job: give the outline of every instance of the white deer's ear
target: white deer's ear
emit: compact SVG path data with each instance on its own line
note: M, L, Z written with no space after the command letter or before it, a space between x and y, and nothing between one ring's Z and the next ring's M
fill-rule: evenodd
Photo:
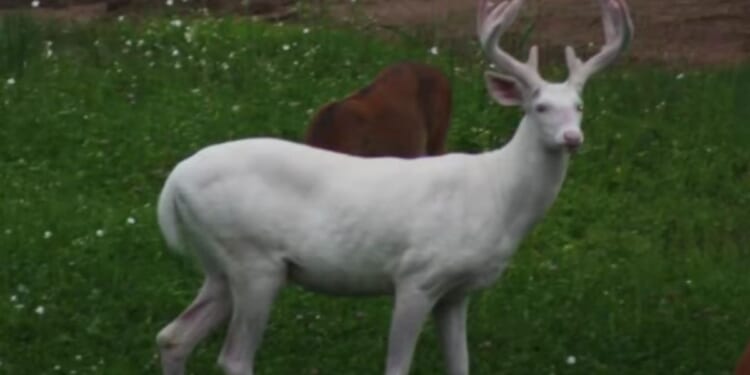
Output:
M521 84L515 79L509 76L490 71L485 71L485 80L488 92L495 101L505 106L516 106L521 104L523 99L523 94L521 90Z

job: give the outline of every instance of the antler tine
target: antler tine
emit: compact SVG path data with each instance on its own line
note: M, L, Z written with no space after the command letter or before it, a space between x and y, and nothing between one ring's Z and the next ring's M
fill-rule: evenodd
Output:
M509 4L509 1L503 1L495 5L494 5L486 0L480 0L477 9L477 31L482 47L484 47L490 36L492 29L487 27L487 19L495 20L500 17Z
M602 17L605 39L605 43L599 52L588 60L584 62L577 57L573 48L569 46L566 49L566 57L567 63L570 73L568 82L582 89L589 77L597 73L615 61L618 56L627 48L633 36L633 26L628 7L624 0L599 0L601 5Z
M530 48L529 53L529 55L527 60L526 65L532 68L536 71L538 71L539 61L538 45L534 45Z
M480 39L480 42L483 35L483 26L486 18L487 0L479 0L477 8L477 35Z
M511 75L529 88L539 85L542 80L537 71L538 59L538 51L537 47L532 47L527 63L522 63L503 50L499 45L499 40L501 36L510 26L517 17L524 0L515 0L503 1L495 5L488 4L487 0L479 0L477 18L478 35L483 49L490 60L496 65L498 69Z

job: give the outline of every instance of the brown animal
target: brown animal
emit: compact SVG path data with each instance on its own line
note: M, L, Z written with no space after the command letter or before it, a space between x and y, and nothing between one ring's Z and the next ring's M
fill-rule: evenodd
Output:
M426 65L417 63L400 63L389 67L380 72L371 84L342 100L327 104L318 110L308 128L305 141L308 145L333 151L366 157L389 156L407 158L413 158L426 155L433 156L445 153L445 139L450 124L452 97L450 82L439 69Z
M737 366L735 370L735 375L750 375L750 341L748 344L743 354L738 361Z

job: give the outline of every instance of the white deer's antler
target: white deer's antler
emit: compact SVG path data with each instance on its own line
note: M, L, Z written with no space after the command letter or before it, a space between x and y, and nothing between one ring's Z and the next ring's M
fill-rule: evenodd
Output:
M501 36L507 30L517 17L525 0L517 0L503 1L495 5L491 4L486 0L480 0L478 5L477 18L477 32L482 48L487 56L496 66L500 70L512 76L528 88L538 87L543 81L538 72L538 49L534 45L530 50L528 59L526 63L522 63L500 48L498 44Z
M633 37L633 26L628 7L624 0L599 0L601 5L603 24L605 36L605 44L598 53L585 62L578 58L573 48L569 46L566 49L566 59L570 74L568 79L568 83L576 86L580 91L589 77L598 72L615 61L618 56L628 47Z

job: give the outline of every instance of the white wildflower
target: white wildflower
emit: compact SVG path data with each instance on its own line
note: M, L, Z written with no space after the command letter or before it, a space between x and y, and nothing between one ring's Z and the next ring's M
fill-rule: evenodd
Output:
M310 29L306 27L306 28L303 29L303 34L308 34L310 31Z
M434 55L438 55L439 54L439 50L437 46L434 46L429 50L430 54Z
M167 6L173 6L174 3L173 0L166 0L166 2L165 2Z
M566 359L566 363L569 365L575 365L577 360L576 361L576 357L572 356L568 356Z
M182 26L182 21L178 19L174 19L176 20L172 20L170 23L173 27L177 27L178 28Z
M131 217L129 217L126 219L126 223L130 225L132 225L136 223L136 222L135 218Z
M40 5L40 1L38 0L33 0L31 3L31 7L36 8L38 8Z
M40 306L42 305L38 306L34 310L37 315L44 315L45 311L45 310L44 306Z
M12 77L7 79L6 84L10 86L14 85L16 82L14 78Z
M43 235L45 239L48 239L52 237L52 232L50 231L45 231Z
M683 73L679 73L676 77L677 80L682 80L685 76L685 74Z
M233 105L232 108L232 112L239 112L240 108L240 106L238 105Z
M106 232L102 229L98 229L95 233L97 237L103 237L105 233Z
M289 51L291 47L289 46L291 45L285 44L282 46L282 50L287 51Z
M117 19L118 21L119 22L123 22L125 20L125 16L124 15L120 15L120 17L119 15Z

